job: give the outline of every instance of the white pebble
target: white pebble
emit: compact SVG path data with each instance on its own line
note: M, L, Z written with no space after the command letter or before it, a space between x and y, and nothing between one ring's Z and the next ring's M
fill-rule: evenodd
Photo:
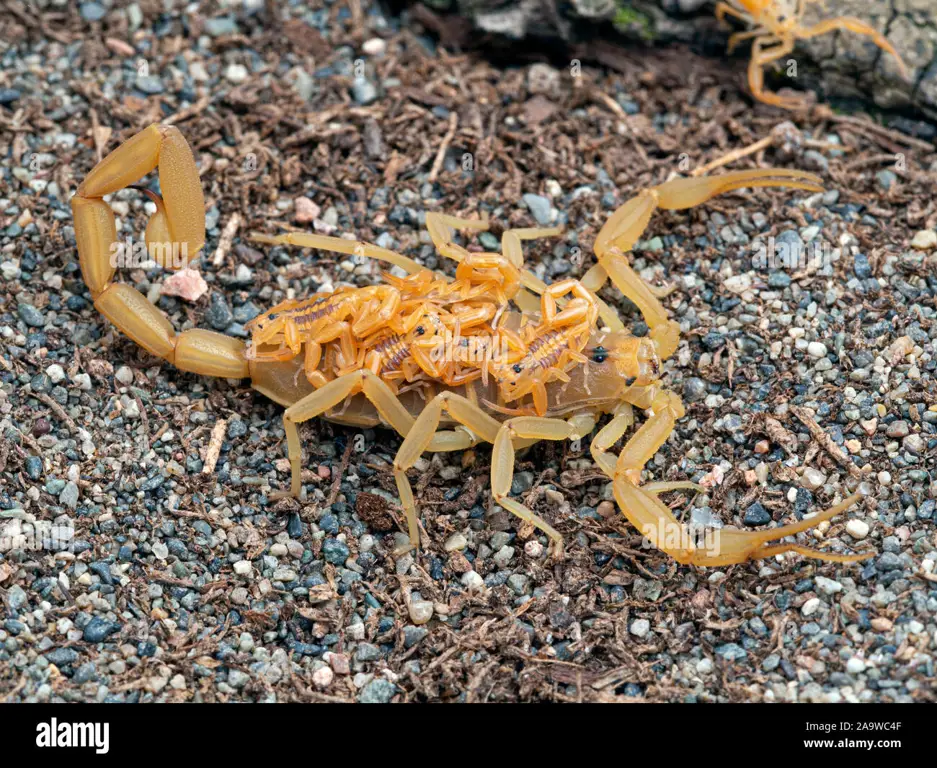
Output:
M825 483L827 478L823 473L816 469L808 466L804 471L801 479L803 487L809 490L815 490L820 487Z
M866 663L861 659L857 657L851 657L847 663L846 668L848 673L853 674L859 674L865 671L866 667Z
M915 235L911 242L912 247L919 250L929 250L937 248L937 231L930 229L918 231Z
M326 688L331 684L334 678L334 674L330 667L326 666L322 666L314 672L312 677L315 685L320 688Z
M807 351L810 356L816 358L822 358L827 356L828 352L827 347L822 343L817 341L813 341L808 344Z
M415 600L410 603L409 612L410 617L414 624L418 625L427 623L432 616L434 611L433 603L431 601L419 600Z
M630 633L637 637L642 638L646 636L650 629L650 624L648 620L644 619L636 619L632 624L630 628Z
M819 598L815 597L807 600L802 607L801 611L804 616L810 616L817 612L820 606L820 602Z
M125 386L129 386L133 381L133 370L127 366L120 366L115 373L115 377L119 383Z
M46 369L46 373L54 384L60 383L65 377L65 371L59 364L53 364Z
M226 69L224 75L227 80L235 84L243 83L247 78L249 73L246 67L240 64L231 64Z
M832 595L843 590L843 588L840 582L821 576L816 576L815 582L819 590L828 595Z
M383 55L386 49L386 43L383 39L375 37L365 41L362 45L362 50L366 55L375 57Z
M484 580L475 570L470 570L461 576L461 582L468 590L480 590L484 589Z
M531 539L524 545L525 553L530 557L535 559L542 556L544 549L543 545L535 539Z
M248 560L242 560L234 563L233 567L235 574L244 576L249 575L252 571L252 563Z
M870 527L866 522L858 519L850 519L846 525L846 532L852 537L857 540L861 540L867 537Z

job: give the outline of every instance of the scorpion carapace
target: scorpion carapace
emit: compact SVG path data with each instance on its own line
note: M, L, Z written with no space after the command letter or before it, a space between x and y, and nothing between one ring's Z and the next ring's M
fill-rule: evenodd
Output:
M292 474L291 493L300 496L302 460L298 424L319 415L345 424L389 426L404 437L393 468L413 547L419 547L419 520L407 473L424 451L462 450L483 441L493 444L491 487L493 501L547 534L561 552L562 534L510 495L515 450L541 440L585 439L605 414L612 417L591 440L591 453L598 468L609 477L623 514L655 545L682 563L719 566L790 552L846 563L872 555L813 551L794 541L775 543L843 512L860 498L855 495L807 520L761 531L720 530L718 548L702 547L657 496L664 491L699 487L686 481L641 484L642 469L666 441L684 412L680 399L659 382L660 362L675 352L680 327L669 319L654 290L635 274L624 257L647 227L654 209L690 209L714 196L737 188L784 186L814 192L823 190L818 177L802 171L767 169L734 172L717 177L678 178L639 193L610 217L593 244L597 263L582 278L547 286L524 267L521 242L559 234L558 228L507 230L501 238L501 254L473 254L452 239L452 229L486 230L487 220L461 219L429 212L426 226L439 253L460 263L456 279L435 275L407 257L376 246L335 237L300 233L254 237L269 243L299 245L381 260L402 269L409 278L394 277L378 285L283 303L252 323L253 344L194 327L177 334L166 316L132 286L114 281L116 266L111 257L117 242L114 214L103 198L158 168L163 196L146 231L148 248L182 248L193 259L204 245L204 206L195 159L180 132L171 126L153 125L119 146L91 171L72 200L80 267L97 309L145 350L187 371L234 379L250 377L254 388L286 407L283 419ZM608 279L640 309L649 330L647 338L633 338L613 310L595 295ZM634 424L634 407L650 413L617 456L610 450ZM442 360L429 354L426 334L442 338Z

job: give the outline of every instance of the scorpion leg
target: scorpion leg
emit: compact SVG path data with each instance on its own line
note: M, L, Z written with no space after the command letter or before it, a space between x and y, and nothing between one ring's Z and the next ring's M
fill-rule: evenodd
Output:
M727 15L730 15L749 24L753 18L749 15L731 6L724 1L720 0L716 5L715 10L715 16L718 21L724 22Z
M895 60L904 79L909 79L909 74L906 66L898 52L882 34L867 24L853 17L840 17L820 22L813 26L806 29L800 29L795 33L798 38L807 39L825 34L834 30L847 30L870 38L878 47L891 55Z
M339 377L310 393L286 409L283 416L283 424L287 439L289 457L291 468L291 495L298 498L301 492L301 469L302 449L297 425L312 418L322 415L349 397L361 393L374 405L383 420L406 439L417 423L387 383L368 370L359 370ZM474 444L474 438L463 432L430 430L424 449L434 452L464 450ZM418 523L411 493L409 507L404 496L401 496L407 517L409 533L412 542L418 545ZM276 392L267 389L264 393L275 397Z
M505 230L502 235L501 248L504 255L515 267L521 271L524 290L519 291L514 300L518 307L525 312L535 312L539 309L536 298L532 294L542 295L546 285L531 271L523 268L524 262L522 246L522 241L556 236L562 234L562 227L552 227L550 228L522 228Z
M337 237L308 233L291 232L275 236L252 232L249 237L251 241L274 245L292 245L323 250L382 261L401 268L408 274L414 274L426 268L408 257L372 244Z
M561 556L563 549L563 540L560 534L531 510L509 496L513 478L515 458L515 441L565 440L574 435L575 427L572 423L559 419L529 416L513 417L502 424L495 439L492 457L491 484L493 500L516 516L540 529L550 537L554 546L554 553L557 557Z
M164 199L158 200L156 215L151 219L145 235L149 247L160 246L165 257L167 247L174 253L181 252L187 261L196 257L205 243L205 208L198 170L190 148L176 127L154 124L129 139L108 155L91 170L71 200L80 267L97 309L123 333L149 352L185 370L211 376L242 378L248 375L248 362L245 358L246 345L240 340L203 329L190 329L177 334L166 316L131 285L112 282L117 268L114 258L119 250L114 212L102 198L135 182L157 168ZM163 266L181 266L183 262L162 258Z
M444 412L487 442L494 443L491 482L493 500L504 508L544 532L553 542L558 553L562 551L562 536L539 516L509 497L513 473L515 441L522 447L544 439L563 440L572 436L580 429L594 425L594 419L571 422L555 419L531 417L515 417L501 424L468 399L450 392L443 392L436 396L423 410L395 457L394 472L400 496L409 520L414 521L411 531L411 542L417 546L415 522L417 518L413 493L405 471L413 466L423 450L433 450L432 441Z
M641 470L669 436L677 419L683 415L683 407L677 395L661 389L653 399L653 415L626 444L617 460L609 451L629 427L626 413L619 414L596 435L591 446L593 456L598 466L612 479L615 497L626 518L655 546L681 563L702 566L723 566L768 557L790 551L833 562L854 562L871 557L874 553L846 555L815 550L794 543L769 545L769 542L810 529L848 509L861 497L854 494L839 504L802 521L766 531L751 532L728 528L718 530L700 546L692 532L679 522L668 507L657 498L658 493L684 486L684 483L660 483L638 488ZM690 482L684 487L694 487Z
M805 98L794 96L783 96L764 89L764 67L791 53L794 47L794 37L789 35L783 38L772 35L756 38L752 46L752 55L749 65L748 75L749 85L753 95L756 99L764 103L786 109L792 110L803 109L807 103ZM765 51L765 45L774 45L776 46Z
M415 421L387 384L369 370L362 370L340 376L304 397L286 410L283 416L284 429L286 433L291 470L291 495L299 497L301 489L301 459L302 455L297 424L318 416L336 406L347 398L360 392L376 407L382 419L401 435L406 436Z
M466 398L451 392L442 392L434 397L421 413L407 434L394 459L394 474L400 497L408 522L411 545L415 548L419 547L418 519L414 496L406 473L416 462L424 451L430 450L444 411L483 440L494 443L500 427L499 423Z
M768 30L762 27L757 28L732 34L729 38L727 44L727 54L731 55L738 44L746 40L765 34Z

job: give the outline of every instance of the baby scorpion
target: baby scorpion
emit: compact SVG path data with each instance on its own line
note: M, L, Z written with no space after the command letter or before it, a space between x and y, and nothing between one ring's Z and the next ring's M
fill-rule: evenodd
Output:
M488 295L500 316L484 331L515 338L512 363L487 359L472 364L480 375L457 387L424 372L415 375L419 385L398 391L368 367L340 373L334 366L345 331L332 339L311 336L301 342L326 345L310 377L292 330L282 323L265 338L265 324L257 323L251 352L243 341L206 330L192 328L177 334L164 314L131 285L113 281L116 268L110 257L117 242L115 216L103 198L158 168L163 196L146 230L147 247L181 243L193 258L204 245L205 208L194 157L177 128L152 125L114 150L89 173L72 200L80 267L97 309L120 330L146 350L185 371L236 379L250 377L252 387L286 408L283 419L292 474L291 493L300 495L302 466L298 424L317 416L353 426L389 426L405 437L392 466L413 547L419 547L419 521L407 472L423 452L463 450L482 441L493 444L491 483L493 501L544 532L561 551L562 534L510 495L515 451L541 440L581 439L590 434L605 414L612 416L591 441L591 452L598 468L612 480L615 498L626 518L656 546L682 563L717 567L789 552L836 562L853 562L872 555L823 552L792 542L770 543L812 528L846 510L860 498L857 494L808 519L759 532L722 528L717 551L702 548L657 496L664 491L698 487L686 481L639 484L643 467L667 439L684 410L679 398L659 383L660 362L675 351L680 333L651 289L631 270L624 256L643 233L654 209L687 209L725 192L743 187L787 186L813 192L823 190L816 175L794 170L764 169L670 181L642 192L611 215L593 244L597 263L581 280L547 286L524 268L520 241L559 233L554 229L506 230L500 257L516 269L517 281L504 280ZM400 254L363 243L319 235L289 234L264 240L377 258L420 277L412 285L437 285L437 299L426 299L427 316L446 310L449 288L423 274L425 268ZM488 221L469 220L429 213L426 224L438 252L461 263L470 255L452 240L452 228L486 230ZM612 309L594 295L607 279L638 306L650 330L647 338L632 337ZM351 342L357 347L371 337L355 337L355 329L380 334L388 295L362 288L367 299L340 322L350 322ZM489 258L458 287L470 301L484 298L475 288L490 282ZM632 425L634 406L651 414L616 457L610 450ZM515 412L503 407L509 401L519 401ZM418 289L407 300L420 301Z

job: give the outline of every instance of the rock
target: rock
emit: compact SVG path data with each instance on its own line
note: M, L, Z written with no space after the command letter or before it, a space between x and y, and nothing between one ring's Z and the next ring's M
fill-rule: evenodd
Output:
M375 101L378 96L378 90L375 84L366 78L362 77L354 78L351 90L352 96L356 102L362 105L366 105Z
M433 617L434 607L432 601L420 600L415 600L410 602L409 613L411 621L415 624L420 625L427 623Z
M840 592L843 588L841 583L832 579L822 576L816 576L814 580L818 589L825 594L830 595Z
M328 562L339 565L344 563L350 557L350 550L344 543L336 539L329 538L324 542L322 550L323 555Z
M58 667L63 667L69 664L74 664L78 659L78 652L73 648L58 648L46 654L47 659Z
M849 674L855 675L860 674L866 670L866 665L865 661L857 657L852 657L847 661L846 669Z
M250 682L250 676L246 673L237 669L229 669L228 674L227 683L233 688L238 689L242 688Z
M899 420L900 421L895 421L888 425L886 429L886 434L888 437L898 439L906 437L910 431L910 425L907 421Z
M804 468L804 471L801 480L803 487L812 491L818 489L826 482L827 478L823 473L816 469L811 467Z
M742 647L735 643L728 643L723 645L715 647L715 653L728 661L735 661L747 658L747 653Z
M897 176L892 170L881 170L876 173L876 179L879 185L883 190L887 191L891 189L897 181Z
M549 199L538 194L526 193L522 198L537 223L542 226L549 226L553 220L553 210L552 205Z
M526 594L529 590L529 577L523 574L515 573L508 577L507 582L507 586L518 596Z
M37 309L31 305L23 303L18 305L17 312L20 318L27 326L35 328L42 328L45 324L45 319L42 313Z
M377 37L366 40L362 45L362 50L366 55L374 57L379 57L383 55L387 46L386 41L381 38Z
M199 272L191 268L186 267L170 275L163 283L160 290L162 295L177 296L189 302L196 302L208 289L208 285ZM227 327L225 324L221 330Z
M631 625L629 629L630 633L638 638L642 638L646 636L650 630L650 624L648 620L644 619L636 619Z
M698 402L704 398L708 390L708 384L703 380L696 377L691 377L684 380L683 395L683 399L687 402Z
M127 366L120 366L115 373L115 378L121 385L128 386L133 383L133 370Z
M9 606L14 612L18 612L27 605L28 599L26 591L19 584L15 584L7 591L7 599Z
M498 550L493 556L492 559L498 567L503 568L507 567L514 555L515 549L512 547L505 545Z
M411 648L419 643L428 635L429 631L426 627L409 626L404 628L404 648Z
M313 683L319 688L327 688L332 682L334 678L334 672L330 667L324 666L314 670L312 677Z
M99 617L93 617L83 630L83 637L86 642L93 643L99 643L103 642L112 634L119 631L120 627L116 624L105 620Z
M72 509L76 508L79 498L79 489L76 483L68 481L59 496L60 503Z
M212 291L210 296L209 307L205 316L209 324L216 330L223 331L233 322L233 314L223 294L217 291Z
M866 279L872 276L872 270L867 256L862 253L857 253L854 258L854 272L859 279Z
M239 29L233 17L228 16L214 17L205 19L204 24L205 31L212 37L218 37L238 34Z
M911 242L911 247L920 250L931 250L937 247L937 231L930 229L919 231L915 234Z
M314 221L319 218L321 211L320 207L311 200L303 195L294 199L294 218L297 223L309 223Z
M760 526L771 522L772 518L770 514L761 503L757 502L747 508L743 517L743 524L747 526Z
M43 464L42 459L36 456L28 456L23 463L28 477L32 480L40 480L43 472Z
M484 580L475 570L469 570L462 575L461 582L465 587L471 591L481 591L485 588Z
M225 69L224 74L225 79L234 84L240 84L246 81L249 76L249 70L242 64L232 63Z
M823 358L827 356L828 352L827 347L822 343L817 341L813 341L808 344L807 351L810 356L816 358Z
M146 95L157 95L163 93L164 89L163 83L158 77L150 75L146 76L137 75L133 86L139 91Z
M396 686L386 679L378 678L373 680L363 687L357 698L358 703L389 703L392 699L396 692Z
M86 2L80 4L80 14L85 21L91 22L100 21L107 14L107 9L102 5L96 2Z

